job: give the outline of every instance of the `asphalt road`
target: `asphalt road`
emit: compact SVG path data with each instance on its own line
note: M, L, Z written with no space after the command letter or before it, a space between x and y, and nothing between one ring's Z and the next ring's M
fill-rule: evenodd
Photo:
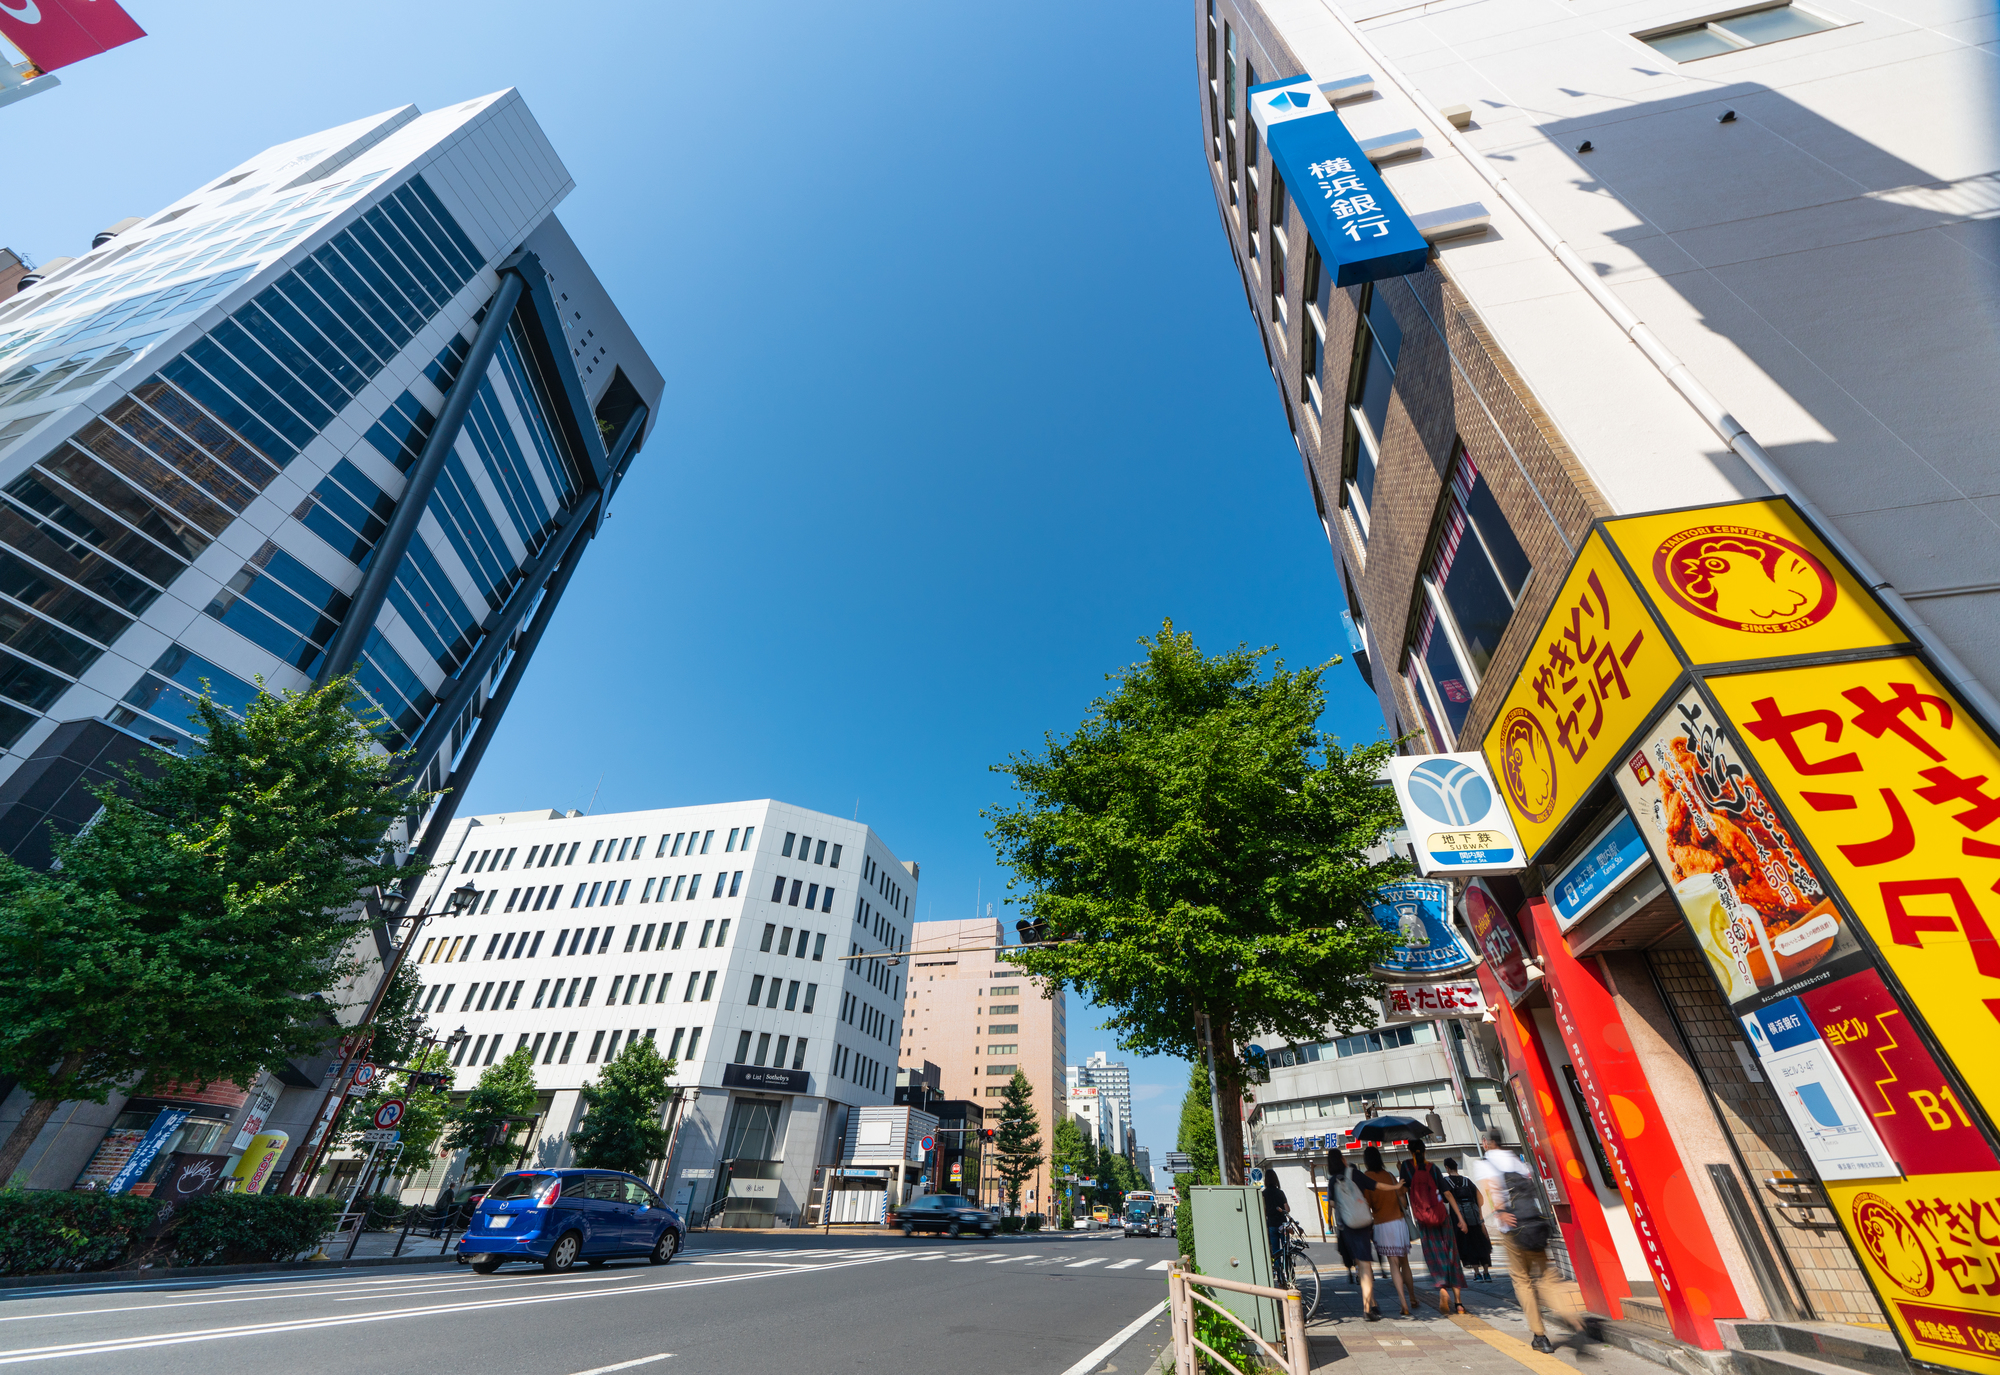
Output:
M217 1369L311 1371L579 1375L629 1368L639 1375L817 1375L821 1372L928 1375L943 1366L977 1368L985 1375L1066 1375L1099 1348L1165 1298L1164 1272L1176 1243L1109 1232L974 1239L788 1232L699 1234L674 1263L618 1262L557 1277L517 1264L486 1277L454 1264L111 1285L70 1285L0 1292L0 1366L44 1366L75 1375L212 1375Z

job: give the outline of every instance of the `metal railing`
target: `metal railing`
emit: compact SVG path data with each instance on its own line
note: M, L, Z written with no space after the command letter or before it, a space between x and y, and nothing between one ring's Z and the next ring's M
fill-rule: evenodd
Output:
M1236 1327L1285 1375L1310 1375L1310 1357L1305 1330L1304 1300L1297 1290L1265 1287L1186 1271L1177 1261L1168 1272L1170 1322L1176 1375L1198 1375L1200 1364L1197 1351L1234 1375L1247 1373L1196 1336L1196 1304L1204 1305ZM1196 1290L1202 1287L1232 1291L1275 1300L1281 1304L1282 1351L1219 1304Z

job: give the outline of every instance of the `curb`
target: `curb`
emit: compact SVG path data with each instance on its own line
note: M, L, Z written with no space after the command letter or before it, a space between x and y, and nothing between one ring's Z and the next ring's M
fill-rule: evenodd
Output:
M144 1283L164 1279L215 1277L243 1274L288 1272L329 1272L365 1268L378 1268L433 1263L456 1263L452 1253L441 1255L386 1257L362 1257L347 1261L291 1261L191 1267L148 1267L136 1270L118 1270L0 1278L0 1291L16 1289L82 1284Z

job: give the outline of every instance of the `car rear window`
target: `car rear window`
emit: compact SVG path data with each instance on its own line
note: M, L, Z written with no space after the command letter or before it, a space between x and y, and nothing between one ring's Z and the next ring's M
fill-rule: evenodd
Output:
M540 1196L555 1180L557 1176L544 1174L514 1174L503 1177L493 1185L487 1197L496 1201L501 1201Z

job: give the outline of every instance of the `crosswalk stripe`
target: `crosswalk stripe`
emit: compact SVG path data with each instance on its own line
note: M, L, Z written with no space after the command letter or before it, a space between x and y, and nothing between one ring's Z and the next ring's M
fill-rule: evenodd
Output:
M1110 1270L1119 1270L1138 1265L1142 1263L1140 1258L1130 1258L1128 1259L1119 1261L1112 1264L1107 1268Z
M1065 1268L1080 1268L1101 1263L1106 1258L1102 1257L1092 1257L1078 1261L1069 1263Z
M1146 1268L1150 1271L1165 1271L1171 1268L1172 1262L1168 1260L1160 1260Z
M979 1256L965 1256L951 1259L948 1263L973 1263L981 1259Z
M1009 1263L1016 1260L1025 1259L1021 1256L1018 1255L1014 1256L1008 1256L991 1259L986 1263L995 1264Z

